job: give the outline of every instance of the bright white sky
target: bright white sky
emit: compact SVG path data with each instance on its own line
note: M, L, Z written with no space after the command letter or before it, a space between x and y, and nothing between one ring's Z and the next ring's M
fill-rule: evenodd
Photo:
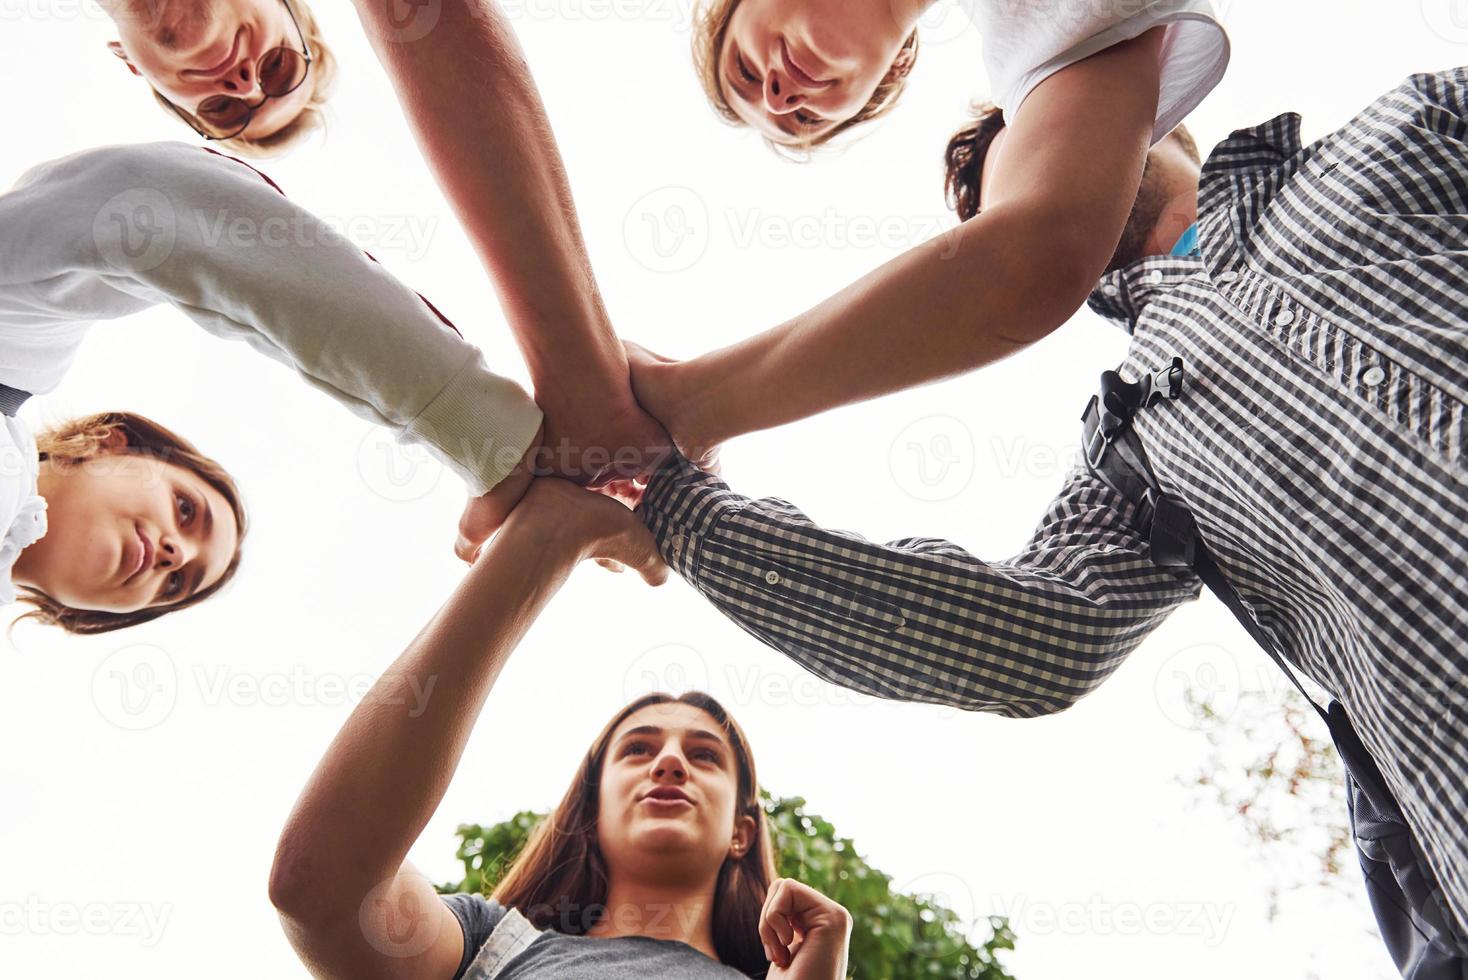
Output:
M276 833L305 778L363 687L395 657L462 575L449 547L462 493L452 477L374 431L276 365L204 335L170 309L97 328L64 386L27 411L35 422L124 406L178 427L237 473L255 521L242 576L226 598L123 635L81 641L21 627L0 664L0 969L8 976L303 976L264 894ZM1392 973L1359 908L1307 891L1288 898L1275 923L1263 914L1269 869L1252 858L1235 823L1180 784L1208 747L1179 721L1180 678L1219 676L1226 704L1243 688L1279 693L1282 682L1220 606L1208 599L1176 613L1095 696L1063 716L1026 722L864 701L821 684L726 621L680 581L657 592L586 566L526 638L489 703L454 784L411 858L440 881L456 875L453 828L554 803L591 735L616 707L648 686L704 686L727 703L749 731L767 788L806 798L904 888L944 893L961 913L1011 913L1020 939L1010 967L1023 980L1132 976L1381 978ZM710 115L688 66L687 0L522 0L511 7L567 162L594 264L619 331L668 355L694 355L783 320L951 222L941 201L941 151L970 98L986 94L976 36L957 10L933 12L905 105L862 142L803 167L785 163ZM1077 419L1100 371L1122 359L1125 336L1085 311L1035 349L981 373L737 441L726 449L726 474L741 492L790 498L818 521L882 540L917 534L947 537L996 560L1019 549L1058 485L1077 444ZM525 374L486 279L425 169L348 3L319 5L343 69L328 139L266 168L299 203L342 222L357 241L446 311L505 373ZM1230 74L1190 122L1205 151L1233 130L1296 109L1315 139L1410 74L1468 61L1468 23L1449 0L1224 1L1219 8L1235 44ZM108 21L85 0L0 0L0 89L6 92L0 187L34 163L98 144L185 137L105 49ZM465 93L460 113L495 94Z

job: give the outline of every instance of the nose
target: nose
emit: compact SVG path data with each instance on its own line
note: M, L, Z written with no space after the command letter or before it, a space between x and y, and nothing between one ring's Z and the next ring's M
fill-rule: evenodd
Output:
M680 754L666 750L655 761L652 774L654 780L661 782L681 782L687 779L687 767Z
M175 571L180 569L193 559L193 545L183 540L169 535L165 535L159 539L155 559L155 564L157 568L168 571Z
M238 64L219 78L217 82L219 91L224 94L247 100L263 94L255 67L245 52Z
M765 75L764 98L767 110L774 114L786 114L799 109L807 100L807 95L792 79L784 75L776 68L772 66Z

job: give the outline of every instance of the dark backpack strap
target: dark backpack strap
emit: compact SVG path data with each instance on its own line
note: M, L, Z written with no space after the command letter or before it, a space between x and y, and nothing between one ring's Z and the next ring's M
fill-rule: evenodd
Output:
M31 396L29 392L7 386L0 382L0 414L11 417L15 417L20 408Z

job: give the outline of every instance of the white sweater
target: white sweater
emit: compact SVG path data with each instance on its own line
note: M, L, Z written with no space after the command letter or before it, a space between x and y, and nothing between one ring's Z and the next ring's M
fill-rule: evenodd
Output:
M1003 110L1008 123L1034 88L1059 70L1159 26L1167 27L1161 59L1161 80L1154 143L1169 134L1221 80L1229 60L1230 43L1208 0L959 0L983 38L984 57L994 103Z
M35 167L0 199L0 383L41 395L53 389L63 377L93 321L117 318L166 302L215 336L238 340L285 364L358 414L421 444L464 479L473 494L483 494L500 482L528 447L543 415L521 386L488 370L478 349L467 342L417 295L322 221L290 201L252 167L207 150L177 142L95 149ZM10 571L17 554L44 533L44 504L36 494L35 446L18 420L0 418L0 601L10 600ZM29 453L29 466L13 462Z

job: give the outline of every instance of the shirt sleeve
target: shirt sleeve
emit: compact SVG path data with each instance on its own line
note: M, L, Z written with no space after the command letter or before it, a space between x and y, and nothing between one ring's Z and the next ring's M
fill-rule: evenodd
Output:
M96 149L36 168L0 201L0 251L7 263L0 280L0 312L41 344L47 332L81 320L111 319L166 301L216 337L238 340L286 365L356 413L423 445L479 494L493 488L520 460L541 421L541 410L516 382L490 372L477 348L468 342L424 300L315 215L291 202L263 176L241 162L187 144L167 143Z
M857 534L818 527L790 503L777 498L754 500L737 495L720 479L679 458L652 478L638 510L671 567L739 626L828 682L882 698L940 704L1027 718L1063 710L1097 687L1174 607L1197 596L1202 585L1189 569L1162 569L1151 563L1147 543L1130 527L1131 506L1083 469L1072 474L1023 551L1006 561L984 562L944 539L908 538L877 545Z
M477 894L456 893L441 896L442 900L458 921L464 934L464 951L458 968L451 980L461 980L469 966L505 915L506 909L497 902Z
M1160 141L1190 113L1222 79L1230 58L1230 41L1209 0L1142 0L1120 4L1077 2L1043 3L1036 0L961 0L983 36L985 62L994 102L1004 111L1006 123L1011 123L1026 98L1040 83L1062 69L1159 26L1167 27L1161 57L1161 81L1153 141Z

